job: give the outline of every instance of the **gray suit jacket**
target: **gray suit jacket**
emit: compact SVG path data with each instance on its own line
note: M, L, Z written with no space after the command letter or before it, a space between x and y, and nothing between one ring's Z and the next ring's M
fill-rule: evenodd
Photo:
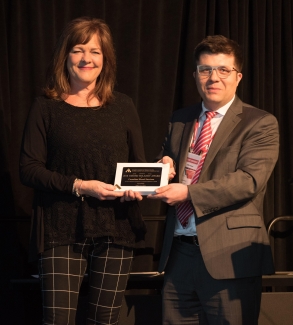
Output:
M273 261L268 237L263 218L263 202L267 182L277 161L279 148L279 137L278 124L276 118L267 112L244 103L236 97L223 119L216 133L206 158L197 184L188 186L196 219L197 233L203 258L208 271L216 279L236 278L254 276L274 273ZM168 134L163 145L162 156L167 155L174 159L177 165L176 176L172 182L181 182L194 124L203 107L199 104L195 106L175 111L170 121ZM176 214L175 207L169 206L167 214L165 235L159 267L159 272L163 271L167 263L172 243Z

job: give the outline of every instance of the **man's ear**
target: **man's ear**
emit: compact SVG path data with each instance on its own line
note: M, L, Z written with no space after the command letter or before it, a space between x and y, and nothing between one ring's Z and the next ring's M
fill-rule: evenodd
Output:
M243 73L237 73L237 80L238 82L237 87L238 85L239 84L241 80L243 75L241 74Z

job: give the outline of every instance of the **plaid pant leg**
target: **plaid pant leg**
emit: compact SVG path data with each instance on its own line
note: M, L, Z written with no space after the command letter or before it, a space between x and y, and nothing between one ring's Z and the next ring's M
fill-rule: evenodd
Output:
M87 260L83 257L81 252L76 253L73 249L73 245L60 246L46 251L42 253L38 263L43 302L43 325L74 325L78 300L79 291L87 265Z
M89 255L89 277L89 301L88 310L87 325L110 325L118 324L119 316L123 298L127 283L133 256L133 250L129 248L115 246L110 242L106 242L101 244L96 244L94 250Z

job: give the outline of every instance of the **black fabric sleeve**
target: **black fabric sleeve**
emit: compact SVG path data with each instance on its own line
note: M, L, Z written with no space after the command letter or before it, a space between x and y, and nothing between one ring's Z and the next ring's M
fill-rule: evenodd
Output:
M44 111L46 108L46 99L42 98L36 98L30 110L26 123L23 135L20 156L20 179L23 184L38 190L49 191L57 191L67 193L71 193L74 180L76 177L75 175L69 176L62 175L59 173L50 171L46 168L47 152L47 144L46 137L47 133L44 116Z

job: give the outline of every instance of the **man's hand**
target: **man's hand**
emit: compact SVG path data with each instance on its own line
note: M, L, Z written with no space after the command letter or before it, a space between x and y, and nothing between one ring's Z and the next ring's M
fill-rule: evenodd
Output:
M156 190L156 194L151 194L147 196L147 198L152 199L160 199L170 205L173 206L188 200L190 200L189 191L188 193L188 188L186 185L178 183L174 183L159 188Z
M162 163L165 164L169 163L170 165L169 173L168 175L168 179L169 181L173 179L175 177L176 173L173 159L168 156L164 156L163 158L158 161L158 163Z

